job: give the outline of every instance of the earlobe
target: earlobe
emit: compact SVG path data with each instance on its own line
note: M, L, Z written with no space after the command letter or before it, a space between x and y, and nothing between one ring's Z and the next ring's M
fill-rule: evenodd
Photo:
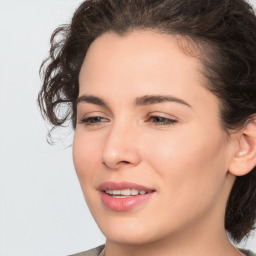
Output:
M229 167L229 172L236 176L242 176L248 174L256 165L256 117L254 117L254 118L250 120L244 128L240 131L239 130L239 135L237 139L238 143L238 148L235 153L232 159L231 163Z

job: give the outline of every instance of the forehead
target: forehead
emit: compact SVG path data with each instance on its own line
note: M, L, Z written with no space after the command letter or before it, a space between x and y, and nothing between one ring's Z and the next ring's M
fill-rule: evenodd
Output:
M104 83L105 85L109 82L113 83L113 80L119 80L119 84L129 80L129 83L133 82L137 84L143 81L149 80L152 82L167 79L167 74L171 85L175 73L175 83L178 83L187 78L188 83L194 82L202 84L207 82L201 72L203 67L199 59L189 56L181 51L180 47L181 37L178 37L166 34L162 34L152 31L134 31L121 36L114 33L106 33L96 39L91 45L88 50L82 66L79 78L80 85L90 84L90 86Z

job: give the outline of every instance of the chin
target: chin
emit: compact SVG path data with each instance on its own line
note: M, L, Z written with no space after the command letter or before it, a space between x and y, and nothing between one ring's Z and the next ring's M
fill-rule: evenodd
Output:
M160 233L159 232L159 230L154 230L151 227L153 226L149 223L145 223L144 224L142 220L133 220L135 219L128 220L120 219L116 218L115 220L111 221L106 221L103 223L98 223L101 230L104 235L107 239L108 240L117 243L123 244L138 245L147 244L155 241L159 239L160 239L160 237L156 237L156 234Z
M124 229L119 231L115 231L105 232L104 236L105 235L107 239L108 240L117 243L121 244L138 245L147 244L152 242L155 240L152 236L148 236L147 232L146 231L144 232L139 233L139 232L130 233L130 232Z

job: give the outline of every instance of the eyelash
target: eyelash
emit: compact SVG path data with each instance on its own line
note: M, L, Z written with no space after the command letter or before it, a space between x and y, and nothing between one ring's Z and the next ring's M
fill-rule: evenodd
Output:
M91 116L93 117L88 117L81 120L80 123L82 123L86 125L87 126L91 126L98 125L103 122L99 121L102 120L103 120L103 119L108 121L109 120L105 118L100 116ZM106 122L105 120L104 122Z
M158 126L169 126L173 125L178 122L177 120L164 117L155 115L151 115L153 116L149 116L146 122L151 122L153 125ZM80 123L85 124L85 126L96 126L109 121L108 119L101 116L91 116L93 117L88 117L81 120ZM103 122L101 121L104 120Z
M152 115L153 116L149 116L149 119L148 117L147 122L152 122L154 125L159 126L168 126L173 125L178 122L177 121L177 120L164 117L160 116Z

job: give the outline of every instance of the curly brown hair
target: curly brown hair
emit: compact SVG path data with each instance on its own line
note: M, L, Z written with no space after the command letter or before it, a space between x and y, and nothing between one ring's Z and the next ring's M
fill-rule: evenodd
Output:
M251 5L242 0L113 0L87 0L81 4L74 14L71 24L59 26L51 35L51 44L50 55L42 64L40 71L43 75L43 85L38 97L38 102L43 115L55 127L63 126L66 121L72 121L75 130L76 124L76 101L79 91L78 77L83 60L91 43L102 34L110 31L120 35L136 30L152 30L162 33L177 35L188 39L188 43L199 49L200 53L199 57L205 68L205 75L209 82L208 89L214 93L221 101L220 111L223 128L230 130L242 127L249 118L256 113L256 17ZM236 178L226 208L225 227L235 241L239 242L253 230L256 219L256 167L249 174ZM66 106L65 112L60 111L62 106Z

